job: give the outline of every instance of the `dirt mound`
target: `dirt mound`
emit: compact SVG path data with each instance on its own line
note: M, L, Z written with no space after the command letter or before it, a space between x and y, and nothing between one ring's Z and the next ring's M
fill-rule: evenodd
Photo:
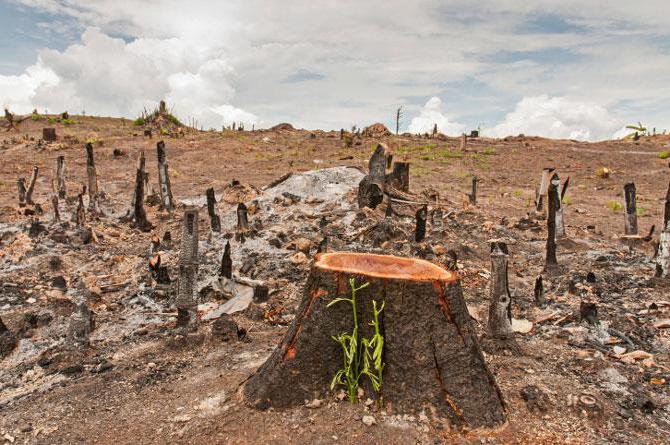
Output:
M275 131L290 131L294 130L294 127L289 123L282 123L272 126L270 130Z
M387 136L391 135L391 133L384 124L380 123L375 123L363 129L362 135L365 137L380 137Z

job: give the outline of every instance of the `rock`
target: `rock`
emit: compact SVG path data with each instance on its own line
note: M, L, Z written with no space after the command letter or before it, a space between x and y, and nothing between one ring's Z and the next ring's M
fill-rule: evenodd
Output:
M224 313L223 315L215 320L212 324L211 330L213 336L222 340L225 342L231 341L238 340L239 336L239 329L237 325L234 320Z
M314 399L311 401L309 401L304 405L308 408L313 409L317 409L323 406L323 400L319 399Z
M535 412L542 413L546 412L550 404L548 396L535 385L527 385L521 389L520 393L522 397L526 403L527 407L530 412Z
M306 255L302 252L296 252L296 253L292 255L289 259L289 261L293 264L304 264L308 262L308 259Z
M371 426L376 424L376 420L373 416L367 415L362 417L362 423L366 425L367 426Z
M293 241L293 245L294 245L296 250L305 254L308 255L311 247L312 243L309 239L302 237Z

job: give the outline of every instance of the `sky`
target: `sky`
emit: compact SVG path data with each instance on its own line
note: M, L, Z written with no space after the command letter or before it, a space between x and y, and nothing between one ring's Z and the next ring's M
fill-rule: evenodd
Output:
M670 5L666 0L536 0L528 3L515 0L412 0L221 0L0 0L0 104L17 113L41 112L136 117L145 109L153 109L162 98L184 123L194 119L206 129L241 122L261 128L287 121L300 128L341 129L381 122L394 129L395 109L403 107L401 131L426 132L437 124L440 131L453 136L479 127L484 135L498 137L520 134L595 141L623 136L623 126L641 121L647 128L670 129Z

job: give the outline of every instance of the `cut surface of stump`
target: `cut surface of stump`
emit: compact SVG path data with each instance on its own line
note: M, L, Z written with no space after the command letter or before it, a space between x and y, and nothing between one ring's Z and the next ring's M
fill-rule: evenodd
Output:
M330 389L333 378L342 366L343 357L341 345L332 338L352 331L354 324L352 305L341 301L327 307L335 298L351 298L350 279L354 278L359 288L356 295L358 336L369 339L373 336L373 300L377 307L384 305L379 320L383 343L383 373L379 391L375 391L369 379L361 378L358 386L366 392L364 398L374 398L388 410L398 412L416 412L428 407L445 416L455 425L492 426L505 422L504 404L498 388L485 363L463 299L462 291L456 274L424 260L363 253L336 252L316 255L298 314L282 341L270 357L245 384L242 390L247 401L258 408L301 406L305 401L323 397Z

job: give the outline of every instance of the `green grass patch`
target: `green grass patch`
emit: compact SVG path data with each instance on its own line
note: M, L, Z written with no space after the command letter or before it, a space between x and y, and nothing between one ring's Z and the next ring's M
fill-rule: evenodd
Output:
M611 200L607 202L606 207L611 211L615 213L619 212L623 210L623 206L620 202L612 200Z
M647 209L643 207L637 207L636 212L637 216L643 216L647 213Z
M483 152L483 154L488 156L496 154L496 149L492 147L488 147L490 148L486 148Z
M62 124L67 126L75 124L75 122L71 119L63 119L61 122Z

